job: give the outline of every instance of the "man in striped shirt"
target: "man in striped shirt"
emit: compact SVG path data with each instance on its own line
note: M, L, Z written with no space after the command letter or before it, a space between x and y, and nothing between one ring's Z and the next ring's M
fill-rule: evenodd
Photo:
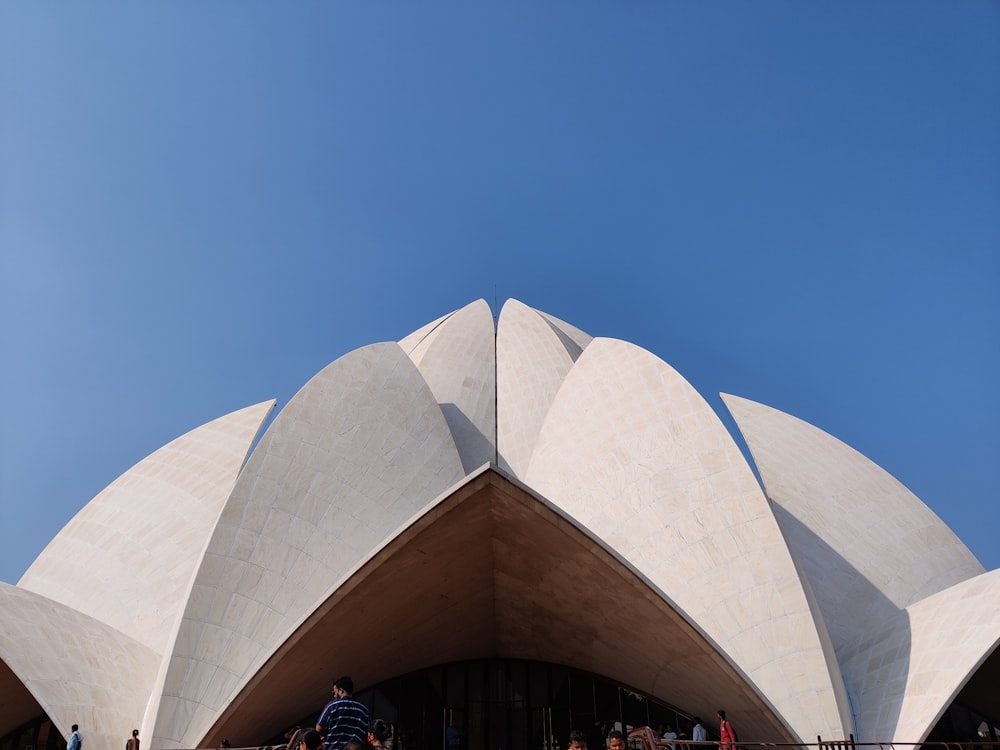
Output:
M341 750L350 741L354 739L366 741L370 720L368 708L352 697L354 687L352 678L345 676L337 679L333 684L332 690L334 697L324 708L317 722L316 731L324 735L324 750Z

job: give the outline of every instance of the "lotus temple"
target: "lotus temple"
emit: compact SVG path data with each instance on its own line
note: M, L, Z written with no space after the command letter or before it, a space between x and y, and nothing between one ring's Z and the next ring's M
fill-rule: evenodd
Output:
M274 400L252 405L194 429L142 460L95 497L59 532L15 586L0 582L0 750L61 750L73 724L79 724L87 750L120 750L134 727L149 750L261 746L279 743L290 727L313 725L335 678L349 673L373 715L396 725L398 750L442 748L445 726L455 726L466 748L555 748L574 727L687 724L699 715L712 730L717 708L725 708L744 742L807 743L830 740L906 743L1000 737L1000 569L988 572L930 509L884 470L825 432L779 410L735 396L722 395L752 459L748 459L711 406L669 364L626 340L594 338L564 321L509 299L496 318L482 299L392 342L373 344L341 356L318 373L276 414Z

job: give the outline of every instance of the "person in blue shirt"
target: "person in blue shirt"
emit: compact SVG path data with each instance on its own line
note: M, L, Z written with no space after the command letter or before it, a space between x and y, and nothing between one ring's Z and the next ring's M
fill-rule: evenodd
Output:
M332 689L334 697L324 708L317 722L316 731L324 735L324 750L341 750L352 740L366 742L369 729L370 717L368 709L352 696L354 686L352 678L345 676L337 679L334 683Z
M82 750L82 738L78 729L78 724L73 724L71 728L72 732L67 745L67 750Z

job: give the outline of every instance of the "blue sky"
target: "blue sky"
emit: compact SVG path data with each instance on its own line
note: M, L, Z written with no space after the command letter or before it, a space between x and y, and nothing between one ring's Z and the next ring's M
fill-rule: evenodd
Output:
M988 569L1000 567L1000 395L1000 5L996 2L608 2L3 3L0 19L0 580L14 584L51 537L100 490L137 461L180 434L237 408L275 397L281 406L322 366L360 345L397 338L476 298L516 298L590 332L634 341L672 364L721 412L720 390L760 401L811 422L861 451L908 486L956 531Z

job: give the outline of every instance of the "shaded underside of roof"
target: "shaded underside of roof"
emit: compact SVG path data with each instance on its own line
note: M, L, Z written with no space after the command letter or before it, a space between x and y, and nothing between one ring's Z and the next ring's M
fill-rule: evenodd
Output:
M361 688L427 666L466 659L503 658L549 661L602 675L666 701L709 716L721 702L743 717L741 735L790 742L794 736L770 707L702 634L629 567L565 515L497 472L489 469L462 486L387 545L313 613L261 669L198 744L212 747L225 736L237 744L248 744L285 729L324 698L334 677L349 672Z

